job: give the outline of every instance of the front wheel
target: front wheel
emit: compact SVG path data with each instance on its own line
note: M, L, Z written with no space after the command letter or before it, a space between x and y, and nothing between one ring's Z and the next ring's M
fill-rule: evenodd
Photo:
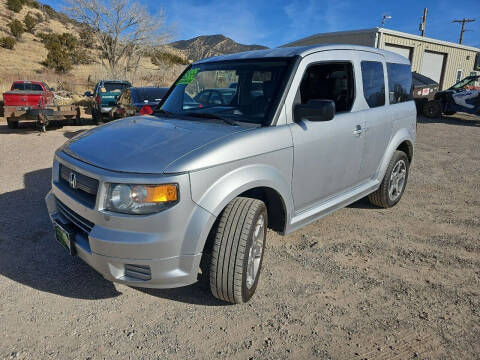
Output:
M11 118L7 118L7 124L8 128L13 129L17 129L19 126L19 122L14 120Z
M407 155L402 151L397 150L394 153L388 166L383 180L378 190L372 193L368 197L369 201L374 205L384 208L389 208L395 206L400 200L405 190L408 178L409 168L409 161Z
M214 231L214 243L210 266L210 286L212 293L216 298L232 303L244 303L250 300L256 290L263 260L268 220L266 206L262 201L250 198L238 197L229 203L222 213Z
M441 116L442 112L442 108L440 102L433 100L435 101L430 101L426 103L423 107L423 114L428 117L431 118L437 118Z

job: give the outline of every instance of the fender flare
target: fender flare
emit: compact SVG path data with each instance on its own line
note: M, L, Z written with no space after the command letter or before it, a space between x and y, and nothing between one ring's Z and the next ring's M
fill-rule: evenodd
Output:
M384 156L377 172L377 180L381 183L384 177L386 170L391 159L394 153L403 142L407 141L412 148L412 153L413 155L414 140L410 133L407 129L403 128L397 131L390 141Z
M291 179L285 179L285 176L275 167L264 164L252 164L232 169L221 176L204 191L199 191L197 195L195 189L192 188L192 198L194 202L217 217L230 201L245 191L260 187L264 187L269 188L277 192L282 200L288 220L293 208L293 199L291 195ZM190 176L195 177L197 173L191 173ZM198 180L192 181L190 183L194 183Z

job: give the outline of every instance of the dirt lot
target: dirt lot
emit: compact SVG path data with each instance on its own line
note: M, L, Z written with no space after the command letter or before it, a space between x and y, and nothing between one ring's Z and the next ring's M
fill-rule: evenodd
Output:
M480 355L480 150L480 118L460 116L431 121L420 118L417 149L406 193L399 206L388 210L373 208L365 201L360 201L284 238L270 232L262 277L254 300L243 306L230 306L213 299L203 283L175 290L152 290L136 289L108 282L77 258L72 258L55 243L43 199L49 188L51 162L54 150L66 140L89 126L78 127L70 126L40 134L32 127L9 131L2 119L0 126L0 359L202 359L212 358L267 359L478 359Z

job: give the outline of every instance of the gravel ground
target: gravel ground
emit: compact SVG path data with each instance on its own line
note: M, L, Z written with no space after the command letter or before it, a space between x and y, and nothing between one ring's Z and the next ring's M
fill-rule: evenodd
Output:
M49 188L51 162L54 150L69 138L91 126L68 126L41 134L33 128L8 130L3 120L0 125L0 359L222 359L226 358L253 359L478 359L480 354L480 121L478 117L454 116L437 120L419 119L417 148L406 193L398 206L387 210L375 208L362 200L286 237L269 232L264 268L256 295L250 303L242 306L227 305L213 299L203 281L189 287L170 290L137 289L110 283L78 259L70 257L55 243L43 199Z

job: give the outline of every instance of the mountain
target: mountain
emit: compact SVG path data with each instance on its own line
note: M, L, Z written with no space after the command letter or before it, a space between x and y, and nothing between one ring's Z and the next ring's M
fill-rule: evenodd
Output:
M205 36L200 36L187 40L182 40L171 43L168 45L181 51L188 59L194 61L208 57L246 51L267 49L267 47L259 45L248 45L240 44L229 38L223 35L203 35Z

